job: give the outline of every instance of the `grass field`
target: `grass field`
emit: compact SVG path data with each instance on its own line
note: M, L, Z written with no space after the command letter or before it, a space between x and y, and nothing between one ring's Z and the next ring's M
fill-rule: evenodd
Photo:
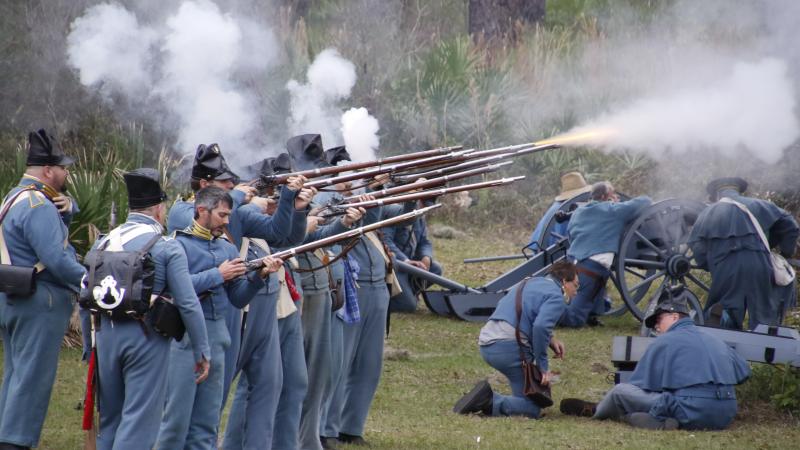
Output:
M625 425L563 416L556 408L550 408L542 420L518 418L488 418L455 415L451 411L454 402L479 379L488 377L495 388L503 392L509 392L505 379L482 361L477 350L477 337L480 325L433 316L423 308L415 315L393 315L391 334L386 345L395 350L385 363L384 374L366 428L365 437L374 448L395 449L481 449L565 448L574 449L622 448L714 448L782 449L797 448L800 441L800 421L786 414L777 412L767 403L740 403L740 412L734 425L726 432L654 432L636 431ZM550 366L561 375L553 390L555 400L575 396L598 400L611 385L608 377L614 368L609 361L611 336L638 333L638 324L629 314L621 317L605 319L605 327L577 330L557 330L556 334L567 346L566 360L554 360ZM80 427L81 411L74 409L84 393L85 367L79 361L80 351L64 349L40 449L82 449L83 437ZM514 253L518 246L509 242L525 240L523 236L501 240L488 234L459 240L437 240L435 244L438 257L445 265L447 273L459 281L477 285L496 276L513 263L496 263L479 266L465 266L459 262L466 257Z

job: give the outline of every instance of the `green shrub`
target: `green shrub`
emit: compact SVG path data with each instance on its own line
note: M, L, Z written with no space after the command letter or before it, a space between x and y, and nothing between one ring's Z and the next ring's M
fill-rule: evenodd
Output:
M748 381L737 389L739 400L744 402L756 400L768 402L777 409L795 415L800 414L800 369L785 365L755 364L753 368L753 375Z

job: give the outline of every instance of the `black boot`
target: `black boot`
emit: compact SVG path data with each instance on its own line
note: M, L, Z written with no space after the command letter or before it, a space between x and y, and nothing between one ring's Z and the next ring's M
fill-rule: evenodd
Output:
M363 446L369 446L362 436L346 434L347 433L340 433L338 437L338 441L342 443L350 445Z
M337 438L321 436L320 438L320 442L324 450L337 450L338 448L336 444L338 443Z
M574 398L568 398L562 400L560 404L560 410L563 414L584 417L592 417L595 413L597 405L598 404Z
M460 414L468 414L481 412L485 415L492 415L493 392L487 380L482 380L477 383L470 392L463 396L454 406L453 411Z
M0 450L30 450L30 447L27 447L9 443L0 443Z
M664 421L660 421L650 414L642 412L637 412L626 415L624 419L627 423L636 428L640 428L654 430L674 430L678 428L678 424L677 420L673 418L669 418Z

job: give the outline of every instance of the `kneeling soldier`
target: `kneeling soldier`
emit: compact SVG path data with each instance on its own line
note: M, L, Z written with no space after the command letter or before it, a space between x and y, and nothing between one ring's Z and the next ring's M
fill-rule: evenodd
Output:
M563 414L590 416L596 419L622 419L635 427L653 429L709 429L718 430L726 428L732 421L738 408L733 385L744 382L750 375L750 367L736 352L719 339L699 330L688 316L689 310L682 288L678 290L665 290L655 311L646 318L646 325L661 334L648 348L636 367L628 383L620 383L607 393L600 403L596 404L576 399L566 399L561 402L561 410Z

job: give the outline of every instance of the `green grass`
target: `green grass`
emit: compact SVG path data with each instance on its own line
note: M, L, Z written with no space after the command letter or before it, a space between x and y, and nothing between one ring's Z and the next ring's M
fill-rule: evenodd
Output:
M452 414L451 409L456 400L478 380L488 377L495 389L507 393L509 389L504 378L483 362L477 350L477 336L481 325L437 317L424 309L414 315L394 315L387 346L410 352L408 357L385 361L383 377L366 426L365 437L374 448L395 449L497 449L550 448L590 449L603 448L741 448L776 449L795 448L800 440L800 421L762 402L740 403L740 412L729 430L722 432L654 432L638 431L619 423L594 421L563 416L556 408L550 408L542 420L518 418L485 418ZM557 330L556 335L566 343L567 353L565 361L554 360L550 367L561 374L553 389L556 404L563 398L576 396L596 400L610 387L609 375L613 368L609 361L611 336L637 334L639 325L629 314L618 318L606 318L604 327L579 330ZM79 362L79 350L64 350L40 448L61 450L82 448L83 436L80 428L81 412L74 407L82 397L86 367ZM514 264L506 262L467 267L460 263L462 258L515 253L525 239L522 232L518 236L502 234L503 239L488 231L462 240L436 240L435 246L438 257L445 265L446 273L454 274L457 280L477 285L495 277L503 268Z

